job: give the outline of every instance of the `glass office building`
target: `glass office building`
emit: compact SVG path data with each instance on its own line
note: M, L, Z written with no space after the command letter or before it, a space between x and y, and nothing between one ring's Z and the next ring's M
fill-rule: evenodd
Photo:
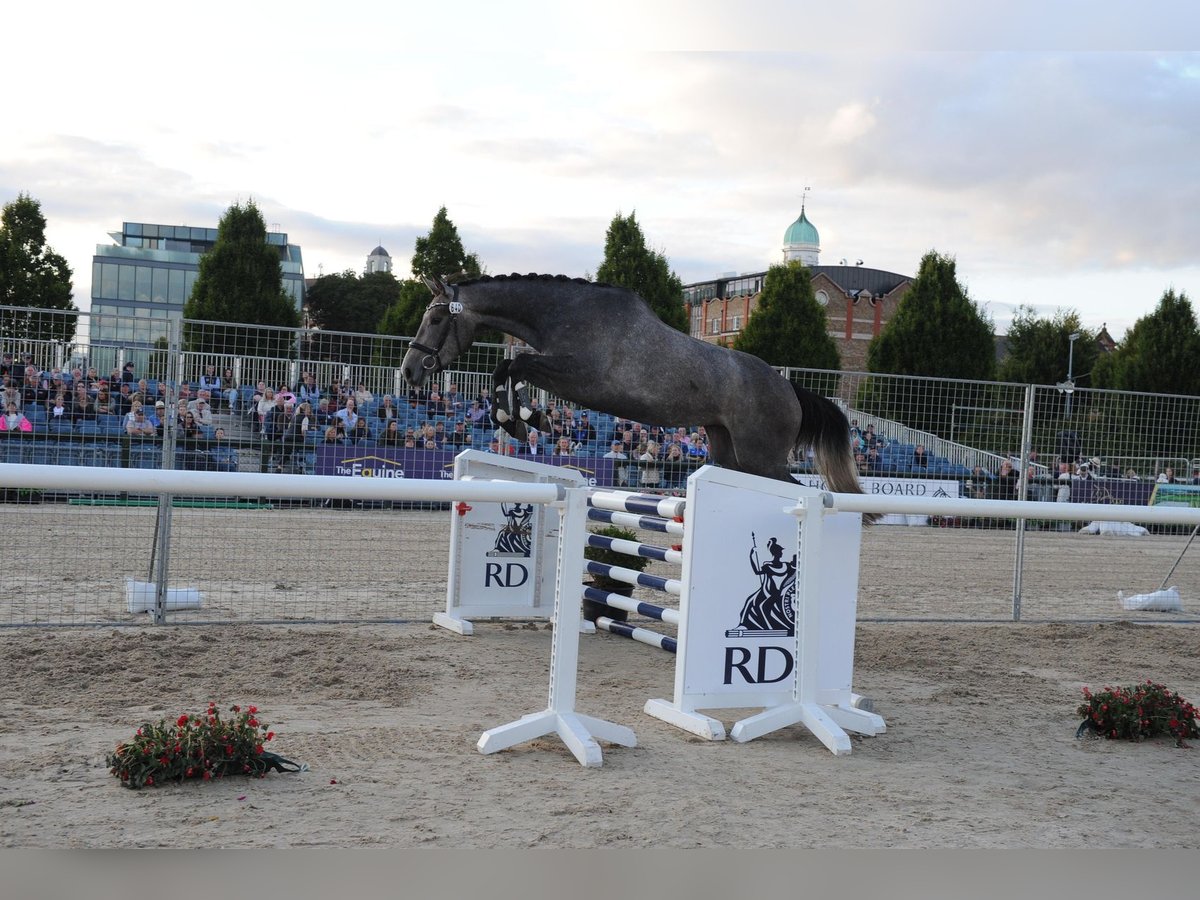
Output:
M125 222L121 232L110 232L114 245L97 245L93 263L91 301L91 340L93 344L116 345L130 349L149 349L158 339L168 337L170 321L182 319L183 305L190 295L198 274L200 256L214 246L218 229ZM304 274L300 247L289 243L287 233L267 231L267 242L278 250L283 276L283 286L301 310L304 300Z

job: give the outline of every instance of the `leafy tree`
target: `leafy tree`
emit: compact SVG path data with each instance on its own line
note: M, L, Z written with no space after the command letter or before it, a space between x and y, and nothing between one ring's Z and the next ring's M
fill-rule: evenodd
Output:
M685 333L689 333L689 321L683 298L683 285L678 276L671 271L665 255L648 249L634 213L625 218L618 213L611 222L606 234L604 258L596 273L596 280L631 289L642 297L663 322Z
M770 266L757 307L734 342L734 348L757 356L775 366L836 370L840 368L840 358L835 341L829 336L826 312L816 300L811 284L811 271L798 261Z
M1162 296L1155 310L1137 320L1102 371L1104 386L1120 390L1152 393L1200 395L1200 333L1192 306L1186 294L1169 288Z
M916 278L887 325L868 347L867 366L869 372L991 381L995 374L995 345L992 322L972 300L957 279L954 258L931 251L923 257ZM896 392L872 378L865 383L858 401L870 411L931 433L949 435L953 404L988 406L987 386L967 388L933 381L916 390Z
M442 206L434 218L429 235L416 238L411 267L413 277L419 281L422 276L446 278L454 276L477 277L483 273L476 253L466 253L456 227L448 216L446 208Z
M995 373L995 345L992 322L970 297L956 278L956 263L953 258L931 251L923 257L917 276L889 322L869 346L867 364L870 372L969 379L992 379Z
M389 272L373 272L359 277L352 269L342 273L327 275L317 279L306 293L306 307L311 325L318 329L307 334L309 356L350 362L362 358L367 342L353 335L374 334L382 315L396 302L401 290L400 282Z
M1126 443L1145 456L1158 455L1192 457L1200 441L1200 421L1190 411L1191 402L1177 395L1200 396L1200 333L1191 303L1185 293L1167 289L1153 312L1137 320L1114 352L1102 358L1095 371L1096 386L1125 391L1159 395L1150 397L1119 395L1107 398L1113 421L1135 423Z
M423 282L415 279L409 279L399 283L397 299L385 312L379 322L376 330L380 334L411 337L415 335L422 317L431 299L430 291Z
M276 326L293 329L299 325L299 315L292 297L284 290L279 251L267 242L266 226L260 211L252 200L244 206L236 203L228 209L219 222L216 243L200 259L198 276L191 295L184 307L184 319L202 320L207 324L185 323L184 338L187 349L195 351L270 356L292 356L294 336L284 331L246 326Z
M1083 329L1077 311L1057 311L1053 317L1045 318L1037 316L1034 310L1023 306L1018 309L1007 335L1007 354L999 368L999 380L1028 384L1053 385L1067 379L1069 361L1075 380L1088 376L1095 365L1100 353L1095 331ZM1072 351L1070 337L1073 332L1079 334Z
M72 272L65 259L46 244L46 221L39 202L22 192L16 200L5 205L0 216L0 305L70 312L78 311L73 302ZM50 312L45 314L23 312L4 314L5 337L23 337L70 342L75 336L77 316Z
M374 329L380 335L411 337L416 334L422 317L431 299L430 291L421 280L422 276L448 278L452 281L478 277L484 273L476 253L466 253L456 229L443 206L435 216L429 234L415 240L411 268L413 277L400 282L395 300L383 313ZM385 358L379 358L378 365L395 365L404 347L386 347ZM503 336L491 329L482 329L476 333L476 342L499 342Z

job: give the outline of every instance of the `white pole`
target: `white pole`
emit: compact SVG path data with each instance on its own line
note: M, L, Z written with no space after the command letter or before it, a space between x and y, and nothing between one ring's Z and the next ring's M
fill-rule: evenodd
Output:
M1169 506L1149 506L964 499L836 493L831 495L833 508L850 512L871 512L889 514L1023 518L1038 518L1081 521L1121 521L1194 525L1200 524L1200 509Z
M206 496L226 496L335 498L378 500L448 502L454 501L552 503L564 496L564 489L557 484L498 481L463 481L423 479L292 475L265 473L235 473L18 464L0 465L0 486L100 493L128 492L147 495L164 493Z

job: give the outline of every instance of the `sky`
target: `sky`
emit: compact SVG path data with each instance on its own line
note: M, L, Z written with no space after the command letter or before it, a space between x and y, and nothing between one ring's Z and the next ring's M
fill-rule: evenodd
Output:
M592 276L603 259L605 231L615 215L634 213L652 249L662 252L684 283L764 269L782 259L782 236L804 203L821 236L821 264L852 262L911 276L930 249L956 258L958 278L1003 333L1021 304L1043 315L1075 309L1086 326L1120 336L1170 288L1200 300L1200 51L1200 14L1193 2L1014 1L994 10L939 0L872 2L613 0L600 4L511 0L507 2L225 2L140 6L49 1L6 11L0 163L0 203L27 194L42 204L49 243L73 268L76 305L89 308L92 255L124 221L213 227L231 204L254 200L267 222L301 247L307 277L363 268L370 250L382 243L405 278L414 245L442 205L486 270Z

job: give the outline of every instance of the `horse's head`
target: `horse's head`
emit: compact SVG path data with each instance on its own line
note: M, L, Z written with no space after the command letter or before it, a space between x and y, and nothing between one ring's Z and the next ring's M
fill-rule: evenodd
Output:
M407 382L414 387L421 386L429 374L438 374L472 345L475 324L458 297L458 286L447 285L443 280L425 277L424 281L434 295L424 314L416 335L402 362L402 372Z

